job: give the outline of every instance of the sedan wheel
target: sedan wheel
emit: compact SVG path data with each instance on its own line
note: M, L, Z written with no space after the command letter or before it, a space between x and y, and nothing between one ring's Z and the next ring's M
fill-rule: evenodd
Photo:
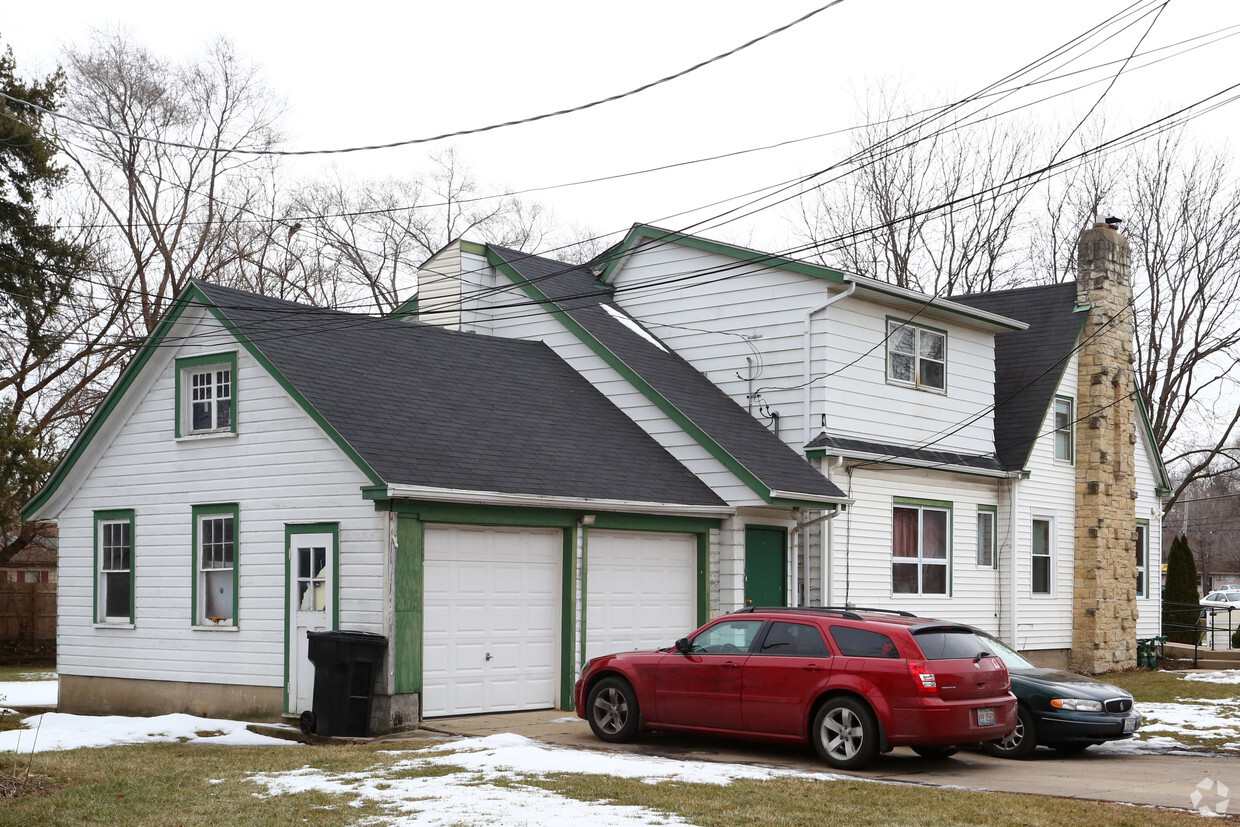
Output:
M588 721L594 734L602 740L610 742L634 741L640 724L637 697L631 685L622 678L610 677L600 681L591 688L587 699Z
M815 716L812 739L817 752L826 763L837 769L859 769L872 761L878 753L877 728L872 712L862 702L846 697L828 700Z
M1018 711L1018 722L1015 730L1003 739L987 742L985 746L987 752L993 756L1012 759L1024 759L1030 757L1034 752L1037 746L1037 736L1032 714L1023 706L1019 706Z

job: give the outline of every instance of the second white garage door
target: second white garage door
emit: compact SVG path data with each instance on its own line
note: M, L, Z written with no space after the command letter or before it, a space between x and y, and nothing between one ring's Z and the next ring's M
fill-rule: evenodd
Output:
M428 717L555 707L558 683L562 534L556 530L427 525L424 544L423 715Z
M688 534L591 530L589 534L586 600L586 658L616 652L669 646L696 627L696 559L696 536Z

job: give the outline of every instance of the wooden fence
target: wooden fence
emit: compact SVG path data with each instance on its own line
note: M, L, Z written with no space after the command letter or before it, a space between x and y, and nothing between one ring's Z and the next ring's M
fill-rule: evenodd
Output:
M54 646L56 635L56 583L45 580L34 582L10 582L0 579L0 647L11 648L38 648Z

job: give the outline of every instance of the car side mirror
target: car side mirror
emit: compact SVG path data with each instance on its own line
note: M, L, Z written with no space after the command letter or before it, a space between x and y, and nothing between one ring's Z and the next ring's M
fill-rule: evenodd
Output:
M675 643L675 650L682 654L689 654L691 650L691 644L687 638L680 638Z

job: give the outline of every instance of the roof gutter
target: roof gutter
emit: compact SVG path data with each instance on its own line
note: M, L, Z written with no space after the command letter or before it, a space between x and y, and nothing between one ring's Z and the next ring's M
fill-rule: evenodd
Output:
M795 500L810 503L817 503L831 505L850 505L854 504L854 499L847 497L838 497L783 491L773 489L769 490L770 500Z
M828 308L835 303L852 295L856 290L858 285L856 281L846 277L849 285L847 289L830 297L826 302L808 311L804 317L803 330L804 351L803 382L803 400L802 405L804 429L804 437L803 444L808 444L812 438L812 416L811 412L812 398L811 385L812 353L812 317ZM823 414L825 419L825 404Z
M735 513L735 508L727 505L698 505L640 501L602 499L585 497L570 497L485 491L472 491L424 486L402 485L389 485L363 489L364 497L371 500L392 499L405 499L477 505L492 505L620 512L701 517L726 517Z

